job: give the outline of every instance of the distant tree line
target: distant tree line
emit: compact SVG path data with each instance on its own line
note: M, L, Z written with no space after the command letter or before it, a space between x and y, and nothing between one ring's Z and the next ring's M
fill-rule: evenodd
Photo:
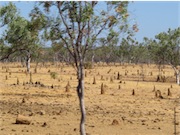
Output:
M180 46L179 44L180 40L178 36L178 33L180 33L180 28L178 28L173 30L169 29L168 32L164 32L160 33L155 36L155 39L149 39L145 37L142 43L140 43L131 38L131 40L128 36L127 38L123 38L121 42L113 46L107 46L103 44L99 44L95 47L91 48L91 50L87 53L86 60L88 62L92 62L92 58L94 62L102 62L109 63L113 62L122 63L133 63L138 64L142 63L155 64L169 64L177 66L180 65ZM35 63L36 61L41 62L71 62L72 58L65 47L62 45L57 44L53 44L50 46L41 46L33 53L37 55L32 56L32 59ZM0 45L1 49L0 57L2 62L4 61L15 62L20 62L25 60L24 55L23 53L19 54L21 51L8 55L10 47L5 45L3 40Z

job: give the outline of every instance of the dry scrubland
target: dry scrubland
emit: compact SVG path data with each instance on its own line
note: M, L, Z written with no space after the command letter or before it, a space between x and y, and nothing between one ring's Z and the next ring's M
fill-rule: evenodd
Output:
M156 82L158 71L158 67L155 65L143 65L123 65L115 64L108 65L100 63L93 69L86 69L85 86L85 101L87 117L86 120L86 130L89 135L161 135L173 135L174 131L174 107L178 107L180 94L180 86L174 83L175 79L174 72L170 66L165 66L161 74L166 77L166 82ZM35 64L32 64L32 83L30 83L30 75L25 72L26 68L22 67L20 63L8 63L4 64L0 63L0 105L1 109L0 120L0 135L74 135L79 134L79 125L80 117L79 104L76 92L76 87L77 83L75 70L70 66L59 63L55 65L48 63L44 65L39 64L35 70ZM30 125L19 124L15 124L18 113L28 117L32 120ZM155 97L155 92L160 89L162 97ZM57 78L53 79L50 75L51 72L57 72ZM106 93L101 94L101 88L102 82ZM171 91L170 96L168 96L168 89ZM120 77L118 81L117 77L119 71ZM176 123L177 131L179 125ZM144 82L143 79L142 72L144 75Z

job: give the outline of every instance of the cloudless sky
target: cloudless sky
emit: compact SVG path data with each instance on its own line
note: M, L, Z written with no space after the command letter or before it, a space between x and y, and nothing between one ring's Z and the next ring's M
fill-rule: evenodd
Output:
M130 4L129 9L133 17L135 17L135 19L137 22L139 28L139 32L135 34L138 41L142 41L143 37L155 38L154 37L155 35L161 32L166 31L170 28L173 29L179 27L180 27L180 1L172 2L174 1L155 2L157 1L146 2L148 1L142 2L143 1L139 2L137 1Z
M131 23L137 23L139 30L136 34L135 37L137 40L137 41L142 42L144 37L153 38L154 38L154 36L161 32L166 32L169 28L173 29L179 27L180 27L180 1L159 1L161 2L153 1L150 2L146 1L133 1L135 2L130 2L129 6L128 10L129 8L130 17L132 18ZM15 3L18 9L20 9L20 12L23 17L27 18L30 11L34 6L34 2L28 2L22 1L24 2L12 2ZM1 6L6 4L9 2L2 2L1 0L0 5Z

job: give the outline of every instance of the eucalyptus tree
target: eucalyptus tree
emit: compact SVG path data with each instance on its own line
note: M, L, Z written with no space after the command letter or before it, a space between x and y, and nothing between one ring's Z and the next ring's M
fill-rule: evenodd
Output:
M134 62L137 63L148 63L150 64L152 59L150 59L154 56L152 55L151 57L150 53L151 54L149 50L148 51L149 47L148 49L150 42L151 44L151 40L150 40L146 37L144 37L142 42L135 41L134 48L134 52L133 54L134 58Z
M15 54L19 55L23 57L25 56L26 62L27 72L30 72L30 63L32 56L38 55L37 54L37 53L40 47L39 32L45 26L45 22L46 22L44 17L36 8L32 11L30 15L31 19L30 20L24 19L26 18L21 17L17 9L16 10L16 6L11 3L9 3L9 5L2 7L0 10L1 24L6 25L7 28L6 29L4 33L2 38L5 42L6 48L5 50L1 50L3 51L5 55L0 57L2 58L1 59L9 58L10 55ZM38 11L38 15L37 13Z
M116 51L116 54L119 58L121 62L122 63L126 62L130 63L133 62L134 58L135 60L134 54L134 50L135 46L137 43L133 38L131 33L130 36L129 34L126 38L122 38L121 43L120 41L120 45Z
M85 128L85 114L84 91L84 65L87 52L93 48L97 43L96 41L100 38L105 38L115 32L124 32L127 28L127 20L128 14L127 12L128 2L119 2L121 1L115 2L116 1L109 2L87 1L60 1L54 2L40 2L41 6L48 12L44 13L49 17L50 28L45 31L47 39L55 41L58 43L64 42L63 43L65 47L71 55L73 59L75 68L77 72L78 85L77 86L77 93L80 105L81 114L80 131L81 135L86 135Z
M11 2L6 6L0 7L0 27L1 31L4 29L6 29L8 24L9 24L13 21L11 20L15 20L17 18L19 13L15 5L14 6ZM14 50L8 46L7 46L5 41L4 38L5 32L1 35L0 39L1 43L0 41L0 60L7 59L11 54L15 52L15 50Z
M179 39L180 31L180 27L177 28L173 30L170 29L166 32L159 33L159 34L155 36L156 40L157 41L153 41L156 43L156 47L158 47L157 51L155 53L156 57L160 58L162 61L167 63L171 65L175 72L176 76L176 80L177 84L180 84L180 71L179 67L180 63L180 37Z
M59 43L53 42L51 48L53 55L53 61L56 62L57 61L62 62L71 63L71 57L69 53L64 46L63 42Z
M145 38L145 40L144 40L146 45L147 45L148 52L149 58L149 62L150 60L156 64L157 64L159 72L159 76L161 76L162 72L161 73L164 64L166 64L164 52L163 54L161 46L157 43L157 40ZM163 51L165 51L164 49Z
M106 63L108 63L114 61L112 60L116 60L112 58L115 56L114 53L115 50L119 40L119 33L114 31L110 32L108 36L105 38L100 38L98 41L100 45L101 45L99 49L101 49L101 58L103 61L103 58Z

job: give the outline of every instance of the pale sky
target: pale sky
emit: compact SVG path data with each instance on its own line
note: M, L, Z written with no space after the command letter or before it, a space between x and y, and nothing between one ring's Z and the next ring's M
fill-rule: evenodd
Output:
M154 38L154 36L161 32L166 32L169 28L173 29L179 27L180 27L180 1L159 1L161 2L153 1L149 2L145 1L134 1L136 2L131 2L128 9L132 19L132 23L136 23L138 24L139 32L136 33L135 38L138 40L136 41L142 42L143 38L146 37L150 38ZM14 2L18 9L20 9L20 12L23 17L27 18L28 16L28 14L33 7L34 6L34 2L33 1L27 2L22 1L20 2ZM0 4L1 5L7 4L9 2L1 1Z

